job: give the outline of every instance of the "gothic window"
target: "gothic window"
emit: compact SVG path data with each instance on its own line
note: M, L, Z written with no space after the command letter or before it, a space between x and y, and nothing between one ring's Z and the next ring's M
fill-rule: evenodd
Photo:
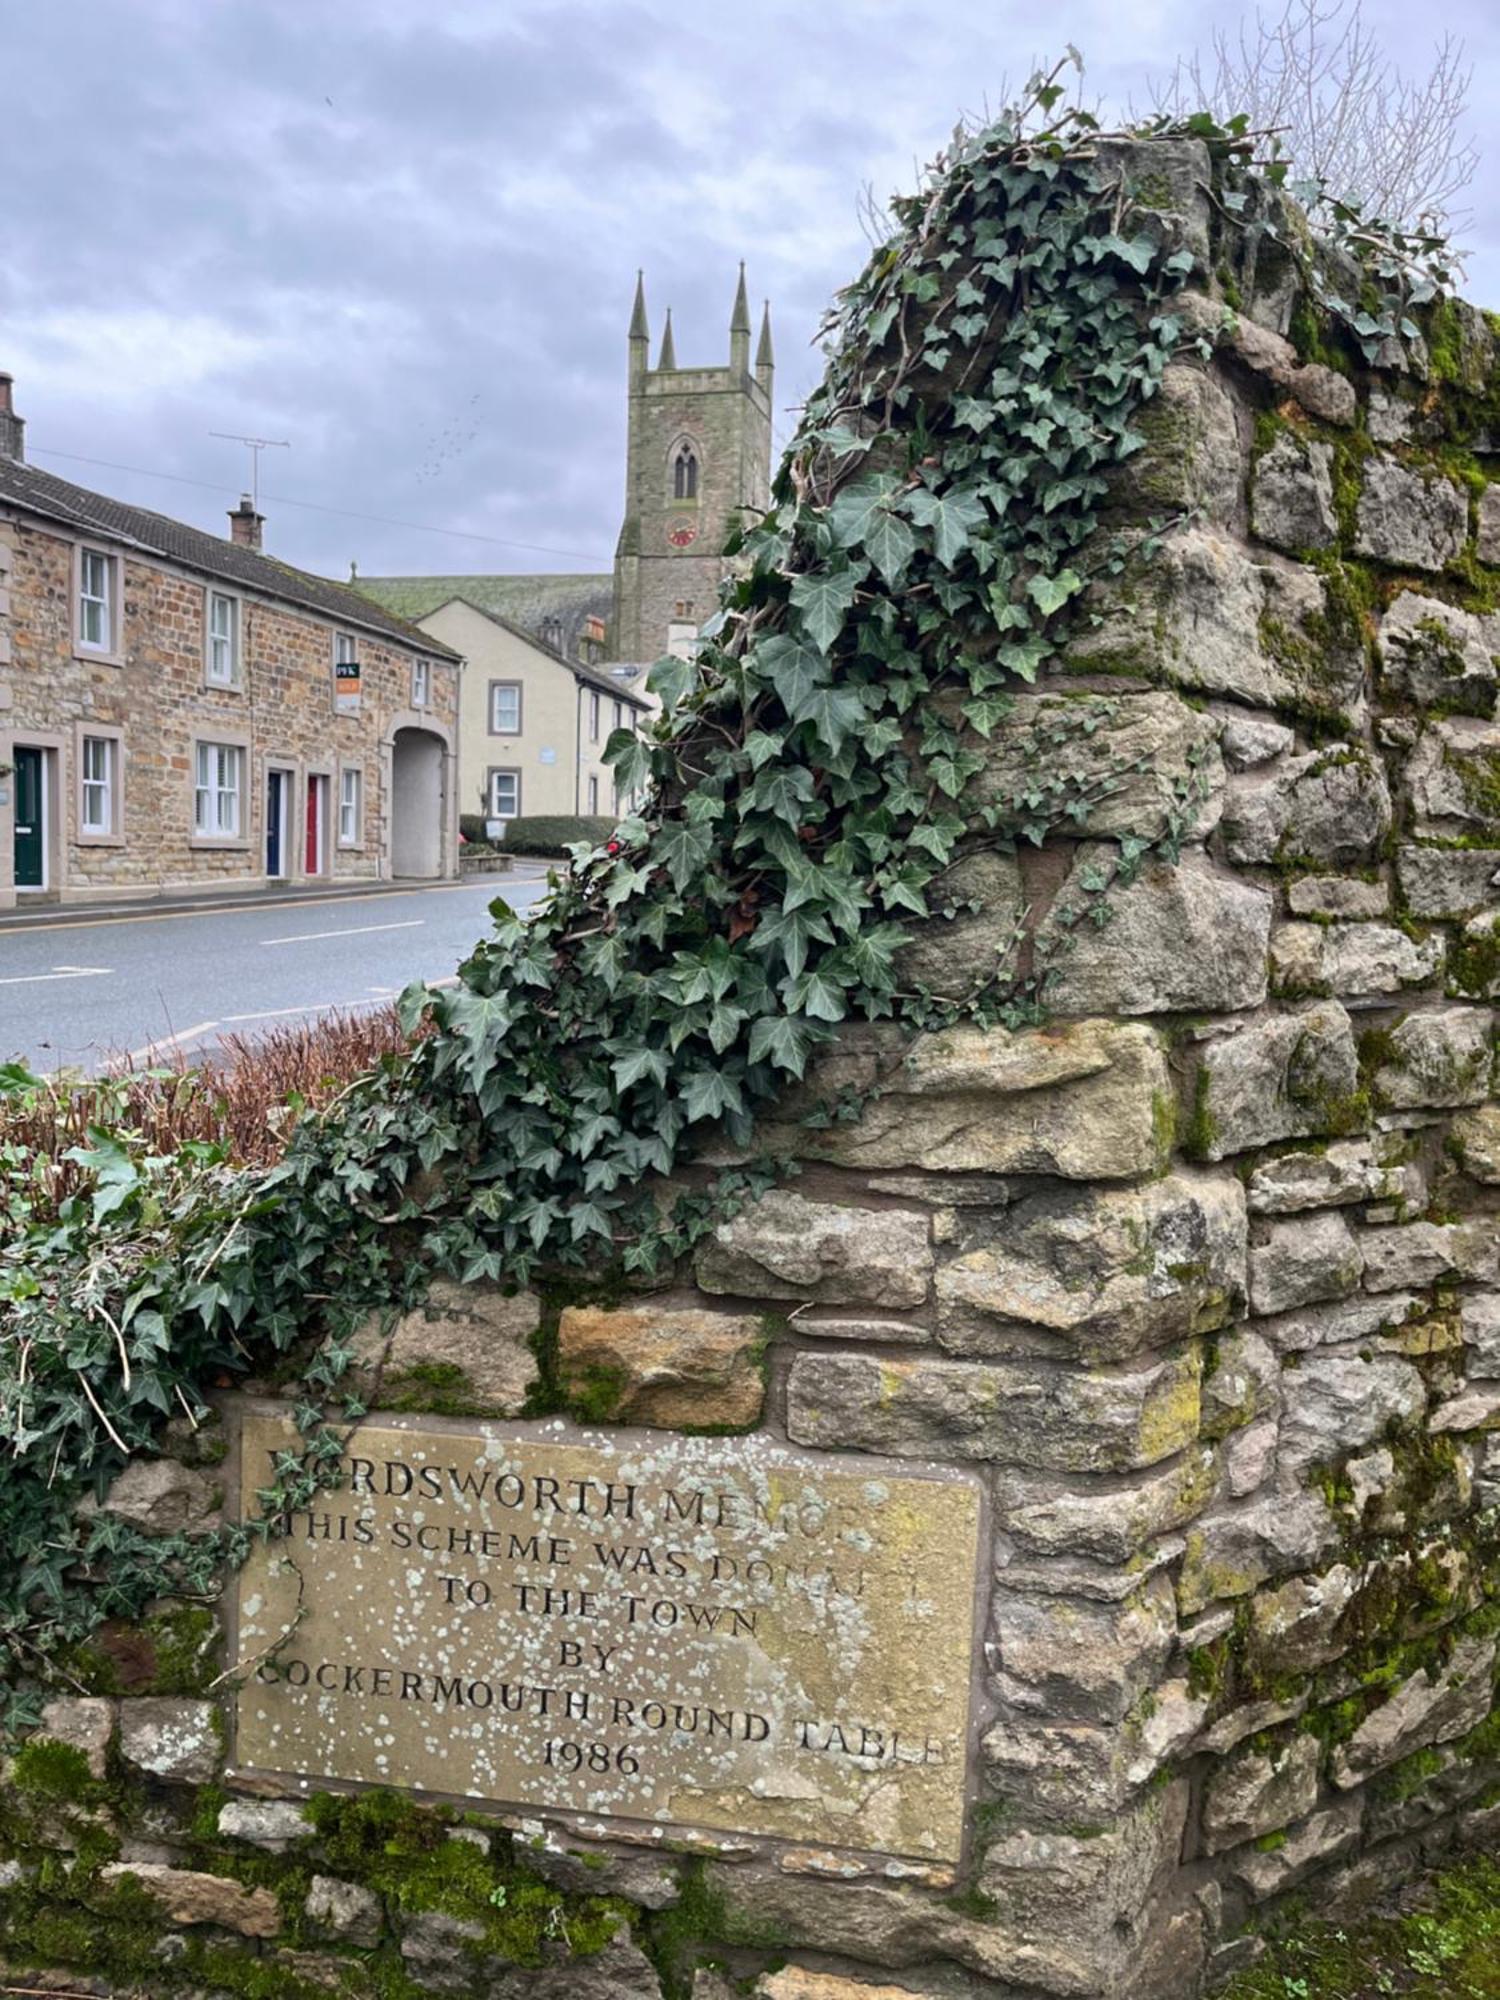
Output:
M691 444L684 442L678 446L673 455L672 466L673 499L679 501L695 501L698 496L699 465L697 456Z

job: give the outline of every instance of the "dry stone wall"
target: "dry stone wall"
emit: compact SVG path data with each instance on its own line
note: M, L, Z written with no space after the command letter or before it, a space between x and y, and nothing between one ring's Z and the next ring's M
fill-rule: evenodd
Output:
M960 1026L907 1042L882 1025L845 1035L757 1137L788 1169L780 1185L725 1221L666 1288L569 1299L457 1285L359 1341L360 1386L377 1408L496 1423L564 1407L559 1434L748 1430L849 1463L905 1461L977 1477L986 1501L959 1863L829 1848L536 1811L433 1817L385 1797L224 1778L222 1649L201 1608L165 1605L150 1627L103 1632L12 1768L0 1838L0 1936L9 1966L73 1963L80 1992L155 1991L169 1973L208 1993L360 1992L780 2000L1107 2000L1190 1994L1254 1956L1256 1929L1296 1894L1339 1909L1495 1828L1500 1782L1496 1702L1500 1388L1500 1133L1494 1003L1500 996L1500 485L1489 486L1500 408L1491 325L1465 306L1442 304L1413 350L1366 369L1319 329L1287 259L1247 232L1223 241L1191 146L1163 221L1199 258L1182 310L1204 346L1169 367L1120 513L1171 517L1048 684L1021 698L973 792L1046 767L1050 714L1092 712L1071 753L1127 768L1065 841L1016 858L976 850L954 869L955 910L907 947L907 978L949 996L965 991L1023 914L1037 963L1056 965L1051 1019L1017 1031ZM223 1504L211 1440L174 1430L178 1456L130 1468L104 1504L154 1533L201 1525ZM1150 837L1190 787L1200 804L1182 852L1115 884L1102 926L1064 921L1130 835ZM118 1970L90 1971L107 1934ZM859 1106L809 1127L813 1106Z

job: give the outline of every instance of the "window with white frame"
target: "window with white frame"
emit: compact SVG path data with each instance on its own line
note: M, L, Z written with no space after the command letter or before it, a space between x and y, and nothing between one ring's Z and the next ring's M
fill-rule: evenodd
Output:
M613 728L618 730L624 726L624 703L617 699L613 704Z
M520 809L520 773L512 769L491 769L490 774L490 817L509 820L518 816Z
M667 651L670 656L685 660L692 660L696 655L699 644L698 628L695 623L684 620L669 621Z
M115 608L115 559L97 549L80 549L77 629L79 648L109 653L114 650Z
M109 835L114 833L116 825L118 742L113 738L84 735L81 740L80 761L80 832L84 834Z
M356 663L358 656L357 641L355 635L342 631L335 633L335 663L343 665Z
M208 838L238 838L242 822L243 752L239 746L213 742L199 742L196 747L195 774L194 829L198 836Z
M412 662L411 685L411 707L419 709L429 707L431 698L431 669L430 662L424 659L417 659Z
M588 810L590 815L597 815L599 810L599 784L597 776L590 776L588 783Z
M522 729L522 683L497 681L490 684L490 733L500 735L518 735Z
M221 592L209 592L208 618L208 647L206 678L213 686L235 686L240 679L240 607L238 599Z
M339 820L339 841L341 846L358 846L362 838L362 770L345 766L340 775Z
M597 691L590 694L589 711L589 736L591 741L597 742L599 737L600 717L600 697Z

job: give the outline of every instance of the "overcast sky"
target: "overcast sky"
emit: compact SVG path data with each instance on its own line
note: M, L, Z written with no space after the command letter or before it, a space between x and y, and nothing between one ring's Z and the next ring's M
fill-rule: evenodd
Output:
M390 572L608 568L623 486L625 333L636 266L645 266L654 336L670 303L683 366L723 358L738 259L746 259L752 299L773 301L780 436L819 368L811 342L825 302L863 261L858 193L906 186L961 112L978 110L1031 68L1039 19L1084 50L1091 89L1122 100L1238 7L1219 0L1085 0L1046 10L1009 0L200 0L0 0L0 367L12 371L34 461L68 478L218 531L247 478L248 454L212 430L291 440L261 459L268 547L290 561L335 575ZM1500 0L1367 0L1367 11L1403 62L1422 68L1444 29L1464 37L1477 70L1470 117L1481 135L1500 99ZM1474 187L1470 294L1500 306L1500 141Z

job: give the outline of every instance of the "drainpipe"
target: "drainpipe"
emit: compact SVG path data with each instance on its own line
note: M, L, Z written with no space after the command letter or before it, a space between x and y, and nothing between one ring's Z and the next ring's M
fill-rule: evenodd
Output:
M575 676L575 758L574 762L575 776L575 817L581 815L581 787L583 684L580 677Z

